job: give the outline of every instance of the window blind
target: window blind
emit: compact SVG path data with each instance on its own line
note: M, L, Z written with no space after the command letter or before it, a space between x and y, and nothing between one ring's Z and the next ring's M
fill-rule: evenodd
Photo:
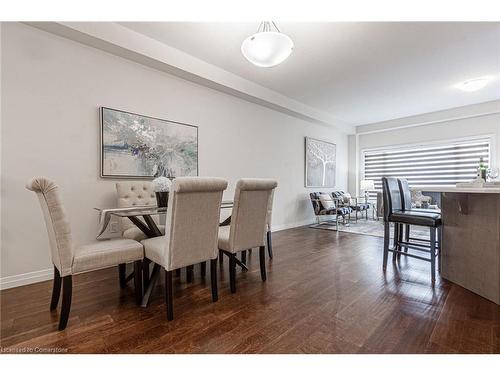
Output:
M388 177L407 178L410 186L420 185L437 186L455 186L456 183L470 181L476 177L479 163L481 156L485 165L489 166L490 148L490 138L464 142L456 142L447 144L433 145L393 149L379 149L375 151L365 151L364 156L364 179L373 180L377 191L382 191L381 177ZM376 197L376 192L370 192L370 198Z

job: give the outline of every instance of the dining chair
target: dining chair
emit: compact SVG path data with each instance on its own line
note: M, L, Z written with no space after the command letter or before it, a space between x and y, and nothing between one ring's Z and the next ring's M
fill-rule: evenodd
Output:
M121 208L137 206L156 206L157 204L156 198L151 181L122 181L116 183L117 202L117 206ZM147 238L147 236L135 225L127 218L120 218L120 225L122 232L122 237L139 241ZM153 219L162 233L163 235L165 232L165 225L159 225L159 217L153 217Z
M54 182L44 177L35 177L26 184L26 188L36 193L38 197L44 217L49 239L52 261L54 268L54 276L52 296L50 306L51 311L56 309L58 304L62 286L62 304L58 330L64 330L67 324L71 307L72 293L72 276L78 274L111 267L121 264L134 263L134 282L136 303L140 305L142 297L142 271L143 247L139 242L129 239L114 239L98 241L83 245L76 245L73 240L70 225L61 198L59 188Z
M232 293L236 293L236 256L238 252L246 251L248 249L259 247L260 268L262 281L266 281L265 254L266 237L268 220L267 222L269 202L272 194L277 185L276 180L266 179L242 179L237 182L234 198L234 204L232 212L230 225L219 227L218 247L221 252L229 257L230 288Z
M213 303L218 300L217 281L217 258L218 254L217 241L221 204L223 192L227 187L227 181L220 178L198 177L177 177L173 182L169 196L166 223L166 231L164 236L147 239L142 241L145 251L145 257L165 269L166 301L167 320L173 320L173 283L172 272L183 267L187 267L210 260L211 266L211 286Z
M268 206L267 206L266 227L266 237L268 254L271 259L273 258L272 241L271 227L272 217L272 212L274 193L274 189L273 189L269 197Z

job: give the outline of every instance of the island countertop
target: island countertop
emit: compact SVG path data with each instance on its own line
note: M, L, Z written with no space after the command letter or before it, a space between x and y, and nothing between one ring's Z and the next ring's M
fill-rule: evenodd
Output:
M479 188L477 187L463 187L429 186L416 186L412 188L420 191L432 192L451 193L468 193L491 194L500 194L500 186L496 185L498 186L492 187L483 187Z

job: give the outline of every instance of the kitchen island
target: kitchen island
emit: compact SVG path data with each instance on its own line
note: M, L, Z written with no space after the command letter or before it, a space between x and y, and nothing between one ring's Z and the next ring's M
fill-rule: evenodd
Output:
M441 207L443 223L443 232L441 276L500 305L500 187L470 188L419 186L418 190L441 193Z

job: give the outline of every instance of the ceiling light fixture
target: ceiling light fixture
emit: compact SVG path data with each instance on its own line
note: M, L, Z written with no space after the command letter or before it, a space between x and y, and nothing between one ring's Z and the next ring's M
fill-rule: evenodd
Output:
M274 22L269 22L265 21L260 24L256 34L254 34L244 40L241 47L242 53L246 59L255 65L261 67L272 67L278 65L288 58L292 51L294 46L293 41L286 35L280 32L280 31Z
M483 88L490 82L491 78L492 77L478 77L480 78L476 78L465 81L454 86L462 91L471 92L477 91Z

